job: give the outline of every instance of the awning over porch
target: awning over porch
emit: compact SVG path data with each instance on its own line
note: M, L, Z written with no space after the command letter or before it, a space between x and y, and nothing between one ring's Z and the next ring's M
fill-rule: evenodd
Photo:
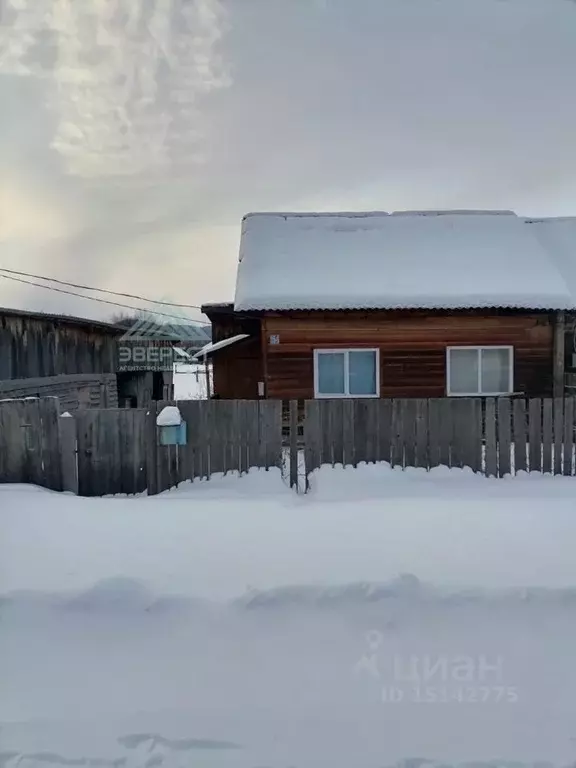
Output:
M217 351L228 346L238 342L249 337L249 334L238 334L229 338L223 339L217 342L212 342L206 345L194 356L193 360L200 360Z

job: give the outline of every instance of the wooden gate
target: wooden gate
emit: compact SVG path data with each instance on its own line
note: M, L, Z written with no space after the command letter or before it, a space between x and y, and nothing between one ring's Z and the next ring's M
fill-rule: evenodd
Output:
M0 483L30 483L57 491L62 491L61 457L59 427L59 403L57 398L48 397L0 401Z
M88 409L76 412L75 417L77 424L78 489L80 496L100 496L114 494L134 494L144 492L147 486L145 433L146 409Z
M241 400L191 400L178 402L166 401L151 404L147 445L148 451L148 493L152 495L176 486L183 481L208 478L215 474L237 471L241 474L253 467L269 468L282 466L282 401L266 400L259 401ZM167 405L177 405L187 426L187 444L183 446L158 446L155 435L155 416Z

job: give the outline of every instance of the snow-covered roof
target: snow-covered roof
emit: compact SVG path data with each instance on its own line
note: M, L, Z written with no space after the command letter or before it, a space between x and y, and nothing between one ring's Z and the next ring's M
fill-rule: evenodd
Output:
M531 219L526 220L527 225L539 242L552 257L555 264L570 292L575 306L576 302L576 217L567 217L565 218Z
M383 212L351 213L257 213L247 215L243 221L234 310L446 308L506 307L532 309L576 309L576 219L524 219L509 211L408 211L391 214Z
M193 360L199 360L216 351L249 337L248 334L237 334L237 335L215 342L207 344L198 352L194 356Z

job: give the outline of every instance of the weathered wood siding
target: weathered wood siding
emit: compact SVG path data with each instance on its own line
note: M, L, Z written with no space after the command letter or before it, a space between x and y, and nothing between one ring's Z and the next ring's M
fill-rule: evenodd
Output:
M112 408L118 406L118 394L116 378L116 374L79 374L66 376L43 377L0 381L0 399L24 398L37 397L58 397L60 412L74 411L80 408Z
M50 397L39 399L20 399L0 400L0 483L31 483L57 491L63 490L62 483L61 447L59 425L59 406L57 398Z
M319 348L378 348L380 352L380 397L438 398L446 395L446 347L453 345L512 345L514 349L514 388L528 397L548 397L552 395L553 381L553 316L545 313L526 314L510 311L479 312L475 311L447 312L397 311L359 312L302 312L286 314L268 314L263 320L266 387L266 397L282 399L308 399L314 397L313 365L313 350ZM278 337L276 345L270 343L270 336Z
M21 316L0 312L0 380L88 373L113 373L117 368L117 335L110 331L100 330L95 326L77 326L69 322L62 322L49 317Z
M143 492L147 488L145 428L147 413L145 409L95 409L78 411L75 415L77 433L78 493L82 496L100 496L110 494L134 494Z

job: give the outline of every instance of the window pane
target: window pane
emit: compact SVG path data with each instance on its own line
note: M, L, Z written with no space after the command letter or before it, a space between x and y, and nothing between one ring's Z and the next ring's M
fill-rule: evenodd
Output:
M449 394L473 394L478 392L478 350L472 349L454 349L449 351Z
M344 358L344 354L340 352L334 353L320 353L317 357L317 364L318 376L317 389L320 394L328 395L332 394L339 395L345 394Z
M504 349L483 349L481 352L481 385L483 393L509 393L510 350Z
M374 351L351 351L349 354L349 393L352 395L377 395L376 386L377 379L376 370L376 360L377 356Z

